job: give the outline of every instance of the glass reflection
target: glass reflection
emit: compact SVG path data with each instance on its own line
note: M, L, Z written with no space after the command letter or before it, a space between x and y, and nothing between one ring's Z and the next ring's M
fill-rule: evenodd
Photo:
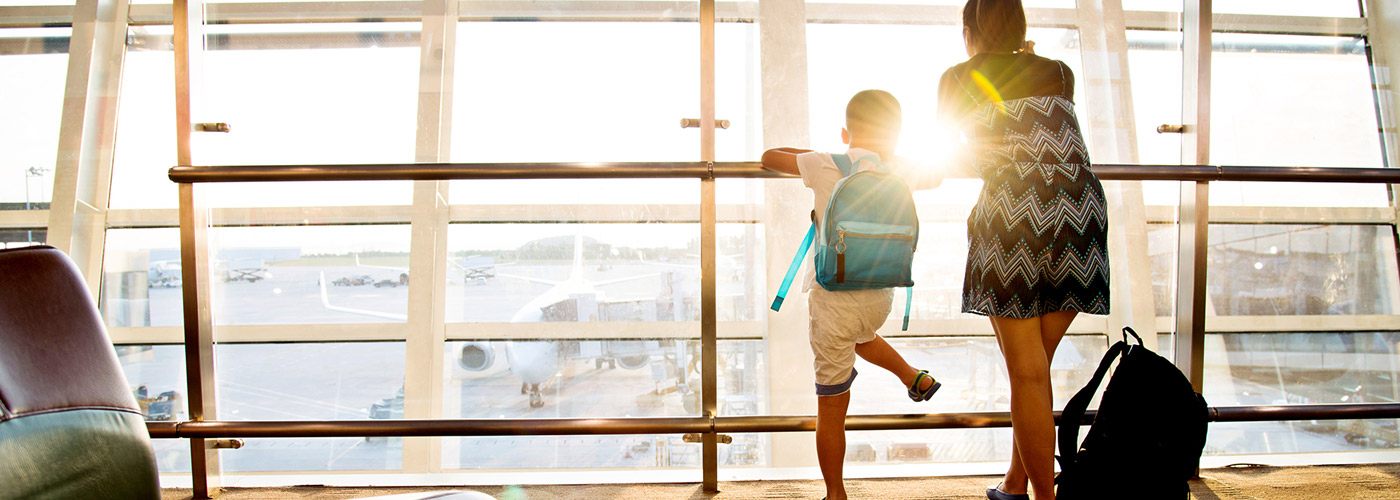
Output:
M447 418L539 418L699 416L701 410L699 340L674 339L518 341L490 340L448 342L443 416ZM698 444L684 443L679 436L512 436L508 437L444 438L444 468L698 467ZM757 415L766 402L760 391L766 355L761 341L722 341L719 346L720 415ZM729 455L721 457L721 465L751 465L763 463L767 452L766 437L759 435L736 436Z
M1391 314L1395 309L1397 278L1385 261L1395 259L1394 237L1389 226L1291 225L1236 225L1212 224L1209 230L1207 289L1211 314L1222 315L1346 315Z
M68 45L71 28L44 28L40 29L8 29L0 31L0 153L0 210L40 210L49 208L54 180L55 153L58 147L68 61Z
M1207 335L1205 397L1211 406L1358 403L1395 403L1400 395L1396 382L1400 369L1397 353L1400 332L1311 332L1307 333L1252 333ZM1244 454L1391 449L1400 445L1396 435L1396 419L1372 419L1368 420L1322 420L1299 422L1212 423L1205 454Z

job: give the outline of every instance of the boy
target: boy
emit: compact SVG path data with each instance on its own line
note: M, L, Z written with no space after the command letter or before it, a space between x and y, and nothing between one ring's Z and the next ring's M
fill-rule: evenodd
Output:
M817 453L829 500L844 500L846 496L842 479L845 448L844 424L850 398L849 389L857 373L853 366L856 355L893 373L909 390L909 396L916 401L927 400L941 385L925 371L914 369L876 332L891 311L893 293L891 288L829 292L816 284L815 272L810 272L803 290L809 293L810 341L815 356L816 386L818 401L816 432ZM857 171L875 168L882 161L891 166L890 170L914 189L935 188L942 180L935 175L925 174L899 162L893 155L901 127L901 112L898 100L883 90L866 90L856 94L849 102L846 111L846 127L842 129L842 140L851 147L847 153ZM768 169L801 176L805 185L813 190L816 217L822 216L836 184L843 176L830 155L792 148L777 148L764 152L761 163Z

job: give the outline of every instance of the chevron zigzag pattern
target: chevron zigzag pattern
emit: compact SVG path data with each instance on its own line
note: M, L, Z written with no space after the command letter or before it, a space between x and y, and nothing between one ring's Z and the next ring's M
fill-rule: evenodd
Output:
M1079 234L1084 234L1091 229L1090 224L1097 223L1099 227L1107 227L1106 208L1102 195L1086 189L1078 200L1066 191L1059 191L1049 202L1042 202L1034 191L1015 192L1011 186L1005 183L992 187L990 193L984 188L983 202L974 207L970 220L989 225L999 222L998 227L1014 229L1024 223L1039 238L1049 230L1062 231L1062 225L1067 223Z
M968 221L969 254L964 282L963 311L1003 317L1028 318L1066 309L1093 314L1109 313L1109 262L1107 248L1107 209L1102 187L1090 168L1089 157L1071 101L1063 96L1039 96L985 104L974 113L968 130L975 143L985 145L976 167L984 181L983 192Z
M1075 251L1071 248L1063 248L1058 253L1046 248L1037 253L1023 241L1018 241L1008 250L1002 250L1001 241L993 241L988 244L981 246L976 254L969 253L969 273L984 282L990 280L1004 288L1009 288L1018 285L1031 289L1046 285L1058 287L1065 284L1066 279L1073 278L1079 286L1089 287L1101 281L1106 283L1108 279L1108 258L1102 246L1092 241L1085 250ZM1053 259L1056 253L1060 256L1058 261Z

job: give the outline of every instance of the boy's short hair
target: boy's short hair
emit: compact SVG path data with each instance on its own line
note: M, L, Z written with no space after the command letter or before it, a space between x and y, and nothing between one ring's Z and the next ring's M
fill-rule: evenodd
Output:
M889 93L884 90L863 90L851 98L846 109L846 128L853 134L859 135L892 138L898 137L902 122L902 114L899 102Z

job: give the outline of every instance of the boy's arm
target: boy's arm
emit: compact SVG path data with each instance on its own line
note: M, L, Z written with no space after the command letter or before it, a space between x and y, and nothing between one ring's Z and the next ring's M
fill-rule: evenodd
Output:
M794 175L801 175L798 165L797 160L798 155L805 153L811 152L811 150L795 148L774 148L764 152L761 159L762 166L767 169L783 173Z

